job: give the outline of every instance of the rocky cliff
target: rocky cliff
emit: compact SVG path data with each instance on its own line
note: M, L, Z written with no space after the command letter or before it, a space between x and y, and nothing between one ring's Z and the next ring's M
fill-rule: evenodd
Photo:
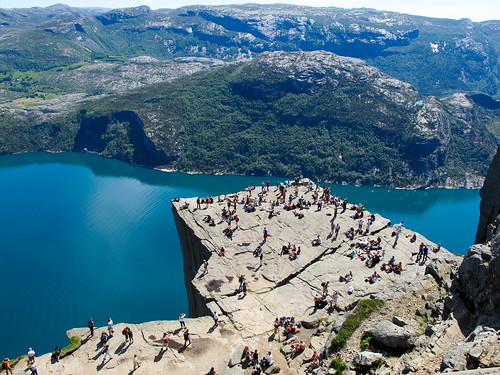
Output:
M273 187L258 197L259 188L216 198L213 203L198 202L194 197L173 202L173 211L182 246L191 318L186 320L192 342L184 347L183 332L178 322L158 321L129 326L135 334L134 344L125 342L119 333L127 324L116 324L114 337L109 340L113 358L103 359L98 337L88 337L86 328L68 331L68 336L80 336L83 340L80 348L59 362L54 362L49 354L37 358L38 367L43 373L108 374L138 373L204 374L212 365L220 373L227 375L249 375L251 370L241 358L244 346L272 353L274 363L265 373L299 374L307 370L319 375L348 369L351 374L417 374L498 366L500 362L500 342L495 328L498 290L487 284L496 284L497 278L495 262L499 237L495 232L492 250L471 251L457 271L461 259L406 228L399 229L377 214L373 214L371 226L366 227L370 212L358 205L346 204L346 210L325 202L319 206L306 204L314 201L315 187L293 184L285 188L294 196L289 203L304 206L291 210L283 209L284 202L274 205L283 194ZM293 317L298 324L296 333L286 335L283 326L274 331L275 317ZM393 257L395 264L401 262L401 272L383 271ZM238 219L227 221L222 212L228 208L236 213ZM137 354L142 366L133 372L133 354ZM170 335L169 349L162 348L164 331ZM370 239L380 245L378 250L364 251L362 246L372 246ZM211 317L202 315L219 312L219 324L215 326ZM428 257L419 253L421 242L430 249ZM293 345L303 347L297 355L289 353ZM320 354L318 361L306 361L314 352ZM471 311L473 290L476 295L475 311ZM247 284L246 293L238 287L242 280ZM24 367L22 360L13 370L20 372ZM351 228L355 233L351 239L345 233ZM320 244L313 245L312 239L322 237ZM355 216L363 211L362 224ZM332 223L339 226L338 234L332 228ZM301 252L294 256L294 247ZM475 282L473 289L467 285Z
M500 318L498 314L500 307L500 234L499 226L500 222L500 148L490 167L483 187L481 191L480 215L476 239L476 244L472 246L466 254L460 267L455 282L454 289L466 302L471 317L483 325L500 328Z
M500 212L500 148L499 148L489 168L485 182L480 192L481 198L479 223L476 236L475 243L480 244L486 243L492 240L496 233L498 226L498 216Z

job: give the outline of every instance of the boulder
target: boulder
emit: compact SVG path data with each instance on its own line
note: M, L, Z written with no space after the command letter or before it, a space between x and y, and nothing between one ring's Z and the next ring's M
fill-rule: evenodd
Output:
M236 365L241 363L242 357L243 352L245 347L246 346L242 345L235 350L231 356L231 357L228 364L229 367L232 367Z
M307 329L312 329L320 327L321 321L319 318L312 318L314 319L302 320L301 322L302 326Z
M266 374L270 374L279 373L281 369L280 368L275 362L263 372Z
M426 276L428 274L432 275L438 284L442 285L447 282L452 280L458 268L458 256L457 260L451 259L442 259L436 258L431 261L426 267L425 272Z
M374 366L377 362L383 358L383 354L366 351L362 351L364 352L359 352L355 355L353 360L355 364L361 367L370 367Z
M448 369L452 371L463 371L467 369L467 356L469 351L473 348L474 344L470 342L466 342L455 346L447 352L443 358L441 365L441 371Z
M375 327L365 331L365 335L373 336L373 340L390 348L397 349L407 349L414 346L416 339L416 334L412 331L396 325L388 320L383 320L376 325Z

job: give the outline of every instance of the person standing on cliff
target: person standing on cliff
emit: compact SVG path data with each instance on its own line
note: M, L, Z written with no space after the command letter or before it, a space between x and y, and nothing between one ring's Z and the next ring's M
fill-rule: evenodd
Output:
M213 328L216 328L218 325L218 315L216 311L213 311L213 317L214 323Z
M266 227L265 227L263 231L263 242L264 244L267 240L268 236L268 231Z
M13 372L9 362L10 362L10 360L9 358L5 358L2 363L3 370L4 368L6 372L7 375L10 372L11 375L13 374Z
M94 323L91 317L88 322L88 327L90 331L90 336L88 337L93 337L94 333Z
M109 337L112 337L114 332L113 326L113 322L111 318L111 316L108 320L108 325L107 323L108 329Z
M184 319L186 315L185 313L181 313L179 316L179 320L181 328L182 329L186 329L185 321Z
M209 273L208 272L208 261L207 263L206 259L203 259L204 270L203 274Z
M395 231L395 240L393 246L393 248L395 248L397 244L399 236L403 228L404 228L403 221L402 221L396 226Z
M189 329L186 329L186 330L183 335L184 339L184 346L185 348L189 345L191 344L190 333L189 334Z

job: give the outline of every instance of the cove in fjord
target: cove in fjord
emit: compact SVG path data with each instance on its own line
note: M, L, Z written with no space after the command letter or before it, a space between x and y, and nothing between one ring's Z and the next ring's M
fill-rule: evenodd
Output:
M2 276L0 291L4 303L0 313L3 328L0 353L11 358L26 352L31 345L39 354L53 350L56 345L67 346L66 330L76 327L84 327L91 316L99 327L104 327L110 315L115 322L136 323L153 320L176 319L179 313L188 311L180 246L171 209L171 200L177 197L217 195L238 191L251 184L259 185L266 177L191 175L174 172L168 173L137 167L115 160L102 159L98 156L72 153L55 154L32 153L0 157L0 205L2 212L0 219L1 236ZM435 189L414 191L330 184L333 193L348 198L350 203L363 203L369 211L378 213L395 223L403 220L407 227L442 245L452 252L463 254L473 242L479 214L479 191ZM273 185L280 179L268 178Z

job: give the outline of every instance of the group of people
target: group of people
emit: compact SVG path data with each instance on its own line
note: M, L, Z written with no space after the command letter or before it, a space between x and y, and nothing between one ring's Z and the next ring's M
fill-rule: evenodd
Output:
M301 250L300 246L296 246L296 244L292 244L291 242L288 242L288 244L284 244L279 254L280 256L285 255L289 255L289 259L292 260L296 260L301 253Z
M259 375L273 365L274 361L272 355L270 351L259 361L260 354L258 350L251 351L248 346L245 346L241 356L241 363L244 368L249 367L253 367L252 375Z
M279 328L283 326L283 335L288 339L290 339L296 333L298 328L300 327L300 323L295 321L295 316L287 317L284 316L280 318L276 318L273 324L274 328L274 333L276 336L279 332Z

